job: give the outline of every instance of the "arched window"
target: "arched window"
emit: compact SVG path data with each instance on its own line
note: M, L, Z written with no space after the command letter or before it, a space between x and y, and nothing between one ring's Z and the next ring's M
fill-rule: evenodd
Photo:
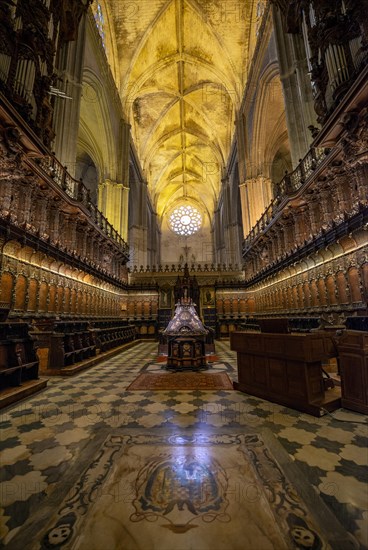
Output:
M93 5L94 18L95 18L96 25L100 35L103 47L106 51L105 37L105 33L104 28L105 23L102 8L99 2L95 1Z

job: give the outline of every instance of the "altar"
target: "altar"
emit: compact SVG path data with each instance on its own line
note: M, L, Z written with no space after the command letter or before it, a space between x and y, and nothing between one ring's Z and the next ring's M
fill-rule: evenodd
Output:
M169 340L168 351L168 359L166 367L177 370L182 370L187 368L196 369L201 369L208 368L206 364L205 347L204 340L200 337L179 336Z

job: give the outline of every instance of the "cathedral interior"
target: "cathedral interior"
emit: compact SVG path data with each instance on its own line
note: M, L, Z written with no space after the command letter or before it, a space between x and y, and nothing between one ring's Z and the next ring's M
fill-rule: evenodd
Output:
M14 550L51 548L149 550L179 550L368 549L367 429L368 383L368 0L0 0L0 405L2 409L0 546ZM137 376L162 377L168 356L167 387L130 389ZM232 384L224 390L213 381L226 377ZM203 386L184 386L194 376Z

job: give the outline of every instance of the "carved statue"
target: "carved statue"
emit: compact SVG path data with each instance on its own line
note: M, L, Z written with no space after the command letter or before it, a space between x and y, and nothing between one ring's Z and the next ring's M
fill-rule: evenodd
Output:
M19 164L22 150L19 143L20 139L20 133L18 129L12 126L8 126L0 130L0 150L3 156L17 165Z

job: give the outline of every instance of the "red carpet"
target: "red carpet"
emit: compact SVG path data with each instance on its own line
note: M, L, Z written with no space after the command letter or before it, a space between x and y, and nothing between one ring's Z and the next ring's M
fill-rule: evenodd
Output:
M216 355L206 355L206 358L207 362L212 362L219 361L219 357ZM165 363L167 360L167 355L159 355L155 360L156 363Z
M233 386L231 381L226 373L219 373L187 372L174 372L172 373L141 373L126 389L130 391L135 390L148 390L152 391L159 390L200 390L204 391L221 390L232 390Z

